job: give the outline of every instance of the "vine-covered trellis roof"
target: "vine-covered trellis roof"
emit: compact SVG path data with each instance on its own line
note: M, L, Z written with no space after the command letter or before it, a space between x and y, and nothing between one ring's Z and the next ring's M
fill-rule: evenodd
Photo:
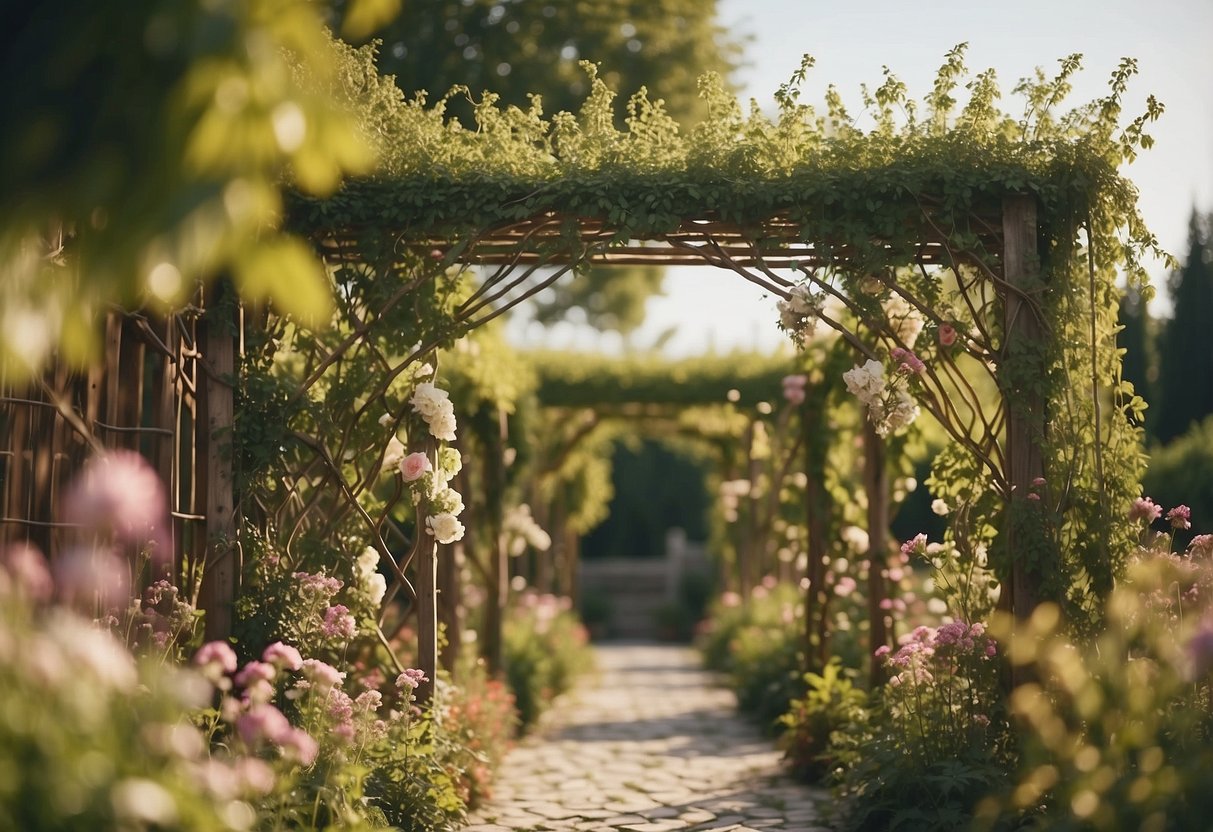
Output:
M573 172L551 179L480 176L461 177L424 175L354 182L328 200L297 199L291 207L291 225L318 240L329 260L342 261L364 257L367 234L391 236L394 249L479 264L557 264L583 259L591 263L625 265L701 264L809 268L847 264L859 268L893 263L952 264L956 252L1000 252L1002 198L1027 193L1039 200L1045 221L1050 206L1063 206L1066 214L1087 203L1094 178L1080 166L1057 157L1046 166L1018 164L970 150L970 167L958 167L955 158L940 151L934 159L878 168L802 170L780 178L736 179L696 170L653 173L616 171Z

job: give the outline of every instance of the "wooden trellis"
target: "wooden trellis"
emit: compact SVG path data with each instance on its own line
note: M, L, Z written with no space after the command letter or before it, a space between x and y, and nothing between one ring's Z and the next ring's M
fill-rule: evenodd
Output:
M209 320L195 311L164 318L114 312L107 317L104 357L84 374L53 368L35 389L19 394L6 390L0 399L2 507L0 543L31 540L54 556L71 533L56 520L58 494L93 447L126 447L142 452L160 473L171 495L173 543L179 563L207 563L200 602L206 610L209 636L228 634L239 575L231 455L228 447L234 418L231 379L239 346L237 321ZM845 267L855 258L885 257L916 266L951 266L993 254L1004 281L1005 338L1038 340L1044 331L1034 309L1014 288L1032 280L1039 266L1034 199L1012 196L996 207L970 216L971 248L955 250L925 210L915 243L898 247L875 238L863 252L848 245L816 240L786 213L777 213L765 222L743 227L706 212L641 240L625 239L600 219L561 216L550 212L484 230L441 238L423 231L402 235L399 243L436 261L487 266L483 285L457 310L456 325L467 331L543 289L569 270L591 264L644 265L699 264L730 269L780 298L792 284L778 269ZM1043 472L1041 402L1005 401L1007 477L1013 491L1024 494ZM437 544L421 546L413 566L420 624L419 665L432 678L437 665L436 625L440 612ZM358 228L310 230L319 249L334 266L360 260ZM483 642L497 645L508 574L499 545L490 564L489 618ZM1019 614L1028 611L1038 598L1030 573L1017 567L1007 590L1009 604ZM810 540L810 563L821 543Z

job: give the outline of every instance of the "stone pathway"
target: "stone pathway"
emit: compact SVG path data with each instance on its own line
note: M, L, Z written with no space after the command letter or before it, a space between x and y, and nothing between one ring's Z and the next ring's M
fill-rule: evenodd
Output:
M506 759L491 803L474 814L467 832L516 832L520 830L578 830L582 832L638 832L784 830L788 832L826 832L817 810L827 793L794 783L780 775L780 752L752 726L736 715L734 695L716 685L711 675L701 670L698 657L686 647L655 645L608 645L596 647L599 679L583 687L558 709L557 718L535 737L524 740Z

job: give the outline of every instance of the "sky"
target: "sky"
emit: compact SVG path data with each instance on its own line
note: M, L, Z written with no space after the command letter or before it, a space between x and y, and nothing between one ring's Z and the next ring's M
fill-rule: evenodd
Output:
M924 0L912 4L882 0L843 3L832 0L718 0L721 24L744 43L742 66L734 78L744 102L753 97L765 109L774 109L773 93L798 67L803 53L817 58L803 88L803 100L817 104L828 83L836 84L853 114L861 109L859 85L878 86L886 65L906 83L913 98L925 95L946 52L960 42L968 42L967 65L973 74L992 67L997 73L1007 109L1018 113L1020 103L1009 96L1012 86L1039 66L1051 73L1060 58L1079 51L1084 56L1082 72L1075 78L1069 104L1078 105L1105 94L1107 80L1123 56L1137 58L1139 69L1126 97L1125 118L1137 116L1149 94L1155 95L1167 109L1150 131L1157 143L1122 172L1138 185L1142 215L1165 249L1182 259L1187 252L1188 220L1194 205L1204 212L1213 211L1213 0L964 0ZM703 266L668 270L663 295L649 300L645 323L625 344L619 336L568 323L545 329L519 319L510 325L511 338L524 345L612 352L648 348L673 329L661 350L674 357L737 350L773 351L787 346L775 326L774 301L733 273ZM1155 263L1150 276L1160 290L1154 313L1166 315L1165 267Z

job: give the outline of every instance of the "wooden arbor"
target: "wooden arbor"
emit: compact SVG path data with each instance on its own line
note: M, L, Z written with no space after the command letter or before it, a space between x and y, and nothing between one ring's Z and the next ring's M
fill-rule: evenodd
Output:
M998 413L962 422L940 383L922 399L922 405L944 423L957 443L979 454L1006 500L1007 510L999 523L1007 552L1020 549L1012 510L1045 475L1045 402L1022 391L1024 375L1001 376L1006 360L1040 346L1048 331L1041 314L1041 297L1048 289L1041 279L1037 199L1028 193L985 194L962 207L921 194L901 194L898 222L866 223L864 216L831 217L817 239L812 215L822 207L819 199L802 206L782 196L760 215L737 216L717 190L715 208L692 196L680 198L656 220L637 223L628 218L658 197L660 183L642 182L604 217L577 208L584 203L570 190L548 200L519 189L505 195L488 186L481 214L499 219L480 225L433 206L409 209L426 183L417 180L387 188L387 183L356 185L340 197L346 209L337 225L313 204L296 205L295 224L311 235L333 267L424 259L449 267L481 266L481 281L453 313L452 332L466 332L493 318L573 271L593 265L709 265L730 270L777 298L787 300L793 287L805 283L818 298L832 298L873 327L871 312L856 287L862 279L875 279L886 293L898 295L930 323L954 323L975 336L967 348L999 382L1004 394ZM420 654L423 669L436 667L436 544L418 553L415 588L422 621ZM1004 579L1003 606L1024 617L1043 596L1040 576L1055 571L1050 564L1012 558ZM942 268L966 275L958 281L959 301L947 313L936 309L917 289L906 289L896 276L901 268L914 269L921 279ZM881 358L840 317L822 313L819 319L855 345L858 357ZM498 552L490 581L501 587L505 556ZM499 620L503 596L490 593L490 621ZM824 541L810 537L810 563L825 551ZM885 527L876 503L869 518L875 531ZM981 324L956 321L956 309L968 310ZM883 552L886 542L878 530L872 536L872 552ZM885 347L897 346L897 333L886 333ZM996 332L996 341L976 336Z

